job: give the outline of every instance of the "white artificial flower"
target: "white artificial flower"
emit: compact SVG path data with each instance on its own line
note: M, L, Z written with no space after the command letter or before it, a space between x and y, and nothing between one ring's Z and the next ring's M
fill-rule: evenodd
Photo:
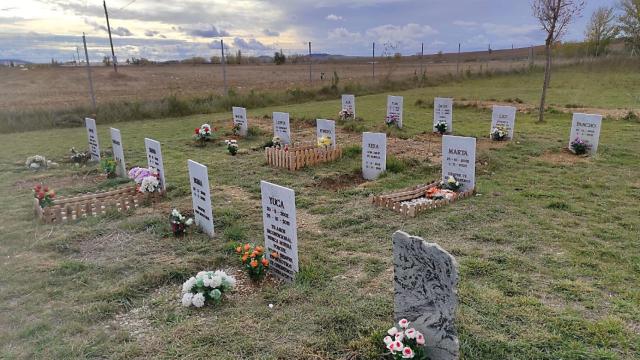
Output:
M196 278L195 277L191 277L183 284L182 291L183 293L187 293L191 291L196 282Z
M406 319L402 319L398 322L401 328L406 329L408 327L409 323L410 322Z
M204 277L203 282L203 284L205 287L209 287L214 288L214 286L212 286L212 281L213 279L209 277Z
M413 358L415 355L412 349L408 347L405 347L402 352L402 358L407 359Z
M218 275L214 275L211 280L210 283L210 287L213 288L217 288L221 285L223 280L222 276Z
M404 346L402 342L400 341L395 341L393 344L394 351L402 351L404 348Z
M416 335L416 330L414 328L410 328L405 331L405 334L408 339L414 339Z
M390 336L386 336L383 340L385 344L386 346L387 344L387 346L393 342L393 340Z
M386 332L391 336L393 336L398 333L398 329L395 327L393 327L391 328Z
M269 304L268 306L271 310L274 306L273 304Z
M182 299L182 305L186 307L190 306L192 302L193 296L193 294L189 292L185 293L184 292Z
M159 185L159 183L158 179L154 176L148 176L144 178L143 178L140 186L140 190L144 193L150 193L154 192L158 189Z
M193 224L194 220L191 218L190 218L186 221L186 225L189 226L190 226Z
M177 209L173 209L172 212L172 216L177 217L181 216L180 215L180 214Z
M401 332L401 331L395 334L395 340L398 341L402 342L403 341L405 336L404 332Z
M202 293L198 293L194 295L192 299L192 303L195 307L199 308L205 305L205 299L203 294Z
M416 341L418 345L424 345L425 343L425 339L423 334L418 331L416 333Z

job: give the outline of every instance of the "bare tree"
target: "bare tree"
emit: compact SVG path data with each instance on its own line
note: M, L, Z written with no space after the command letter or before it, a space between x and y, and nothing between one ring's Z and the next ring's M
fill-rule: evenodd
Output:
M545 52L546 58L544 83L541 97L539 113L539 122L544 121L544 112L546 95L550 80L551 75L552 55L551 53L553 45L560 40L567 30L568 25L576 18L580 16L584 7L584 0L532 0L532 7L533 14L538 20L542 28L547 35L545 42Z
M586 39L594 48L593 52L596 57L605 52L609 44L619 33L619 29L616 23L616 16L612 7L599 7L593 13L585 31Z
M621 0L619 6L623 14L619 17L620 25L620 30L625 34L627 46L630 50L632 55L640 54L640 0Z

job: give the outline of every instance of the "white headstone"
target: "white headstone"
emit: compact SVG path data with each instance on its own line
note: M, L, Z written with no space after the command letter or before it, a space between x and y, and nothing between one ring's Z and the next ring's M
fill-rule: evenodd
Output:
M447 123L447 133L452 133L453 129L452 123L453 105L453 98L434 98L434 110L433 127L433 131L436 132L437 131L435 126L438 122L443 121Z
M85 123L88 137L89 151L91 155L91 161L101 161L99 141L97 129L95 120L90 118L85 118Z
M116 174L121 177L127 177L126 165L124 156L124 152L123 147L121 135L119 129L114 128L110 128L112 147L113 154L114 158L117 164L116 170Z
M382 173L386 171L386 133L375 133L363 132L362 155L362 164L363 178L370 180L374 180Z
M240 135L244 137L245 136L247 136L248 130L248 122L247 118L246 109L242 107L232 107L234 127L237 124L241 125L240 126Z
M331 120L321 119L317 119L317 138L319 139L324 136L328 137L332 143L332 147L335 148L336 146L336 138L335 121Z
M494 105L493 107L491 129L501 126L505 128L508 134L507 137L509 140L513 139L515 124L516 112L516 108L511 106L504 106Z
M207 167L201 164L191 160L188 160L188 167L192 196L192 202L193 206L195 223L207 234L212 238L214 235L214 226L210 191Z
M265 252L270 262L270 269L276 276L290 282L293 281L298 270L297 227L295 197L295 192L291 189L267 182L261 180L261 189L265 246ZM279 255L275 259L272 255L273 251Z
M387 117L394 115L397 116L397 127L402 129L403 123L403 96L388 96L387 105Z
M161 150L161 146L159 142L145 137L145 145L148 163L148 167L158 172L161 187L164 191L166 190L165 173L163 163L163 159Z
M343 95L342 96L342 110L346 110L351 112L353 115L354 120L355 118L355 95L345 94Z
M282 144L291 144L291 135L289 117L289 113L275 112L273 114L273 121L274 135L280 138Z
M602 120L602 115L578 113L574 113L572 123L571 135L569 140L569 144L579 137L581 139L586 143L588 149L587 151L592 155L596 153L598 148L600 132ZM570 144L569 147L571 149Z
M452 176L462 184L461 191L468 191L475 188L475 172L476 150L476 138L444 135L442 141L442 177L443 181L447 180L449 176Z

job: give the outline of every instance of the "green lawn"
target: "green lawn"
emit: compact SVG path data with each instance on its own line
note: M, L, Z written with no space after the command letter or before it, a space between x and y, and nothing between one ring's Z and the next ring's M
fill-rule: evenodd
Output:
M439 164L405 160L398 170L363 186L348 185L336 190L322 185L360 169L359 153L330 164L293 173L267 167L260 152L230 157L222 145L196 149L189 144L191 130L205 121L220 127L229 125L230 113L119 124L129 165L145 164L143 137L161 140L168 183L172 184L166 201L151 208L56 226L36 224L32 216L30 185L45 174L62 195L108 187L114 183L92 183L81 177L90 171L67 166L37 174L15 165L34 153L60 160L71 146L86 147L86 132L80 128L0 135L0 198L2 208L0 259L0 352L3 358L270 358L379 358L381 333L392 325L393 306L391 235L398 228L437 243L451 252L460 262L458 327L463 359L640 359L640 159L640 122L605 120L598 155L585 161L564 155L570 126L570 114L549 114L544 124L536 124L534 115L518 114L515 140L503 148L480 150L477 184L480 195L410 219L369 204L369 195L422 183L439 177ZM294 285L265 284L261 289L246 288L233 294L220 306L194 310L179 306L181 282L199 270L225 268L235 273L239 262L228 246L235 241L263 242L259 192L260 179L295 189L300 222L298 235L301 271ZM433 109L414 106L417 98L430 102L435 95L485 99L519 98L535 104L540 77L529 74L484 79L398 93L405 96L405 129L392 134L407 139L430 129ZM626 92L638 92L638 73L622 77L622 71L573 74L565 68L557 73L549 102L607 108L637 108ZM170 236L167 218L172 205L190 208L186 160L190 158L209 166L217 238L211 240L197 233L178 240ZM457 135L487 137L491 113L468 107L454 110L454 130ZM386 94L357 98L357 111L366 129L382 130ZM277 107L296 118L335 117L339 109L338 100ZM244 150L260 144L270 136L266 134L239 144ZM109 144L108 126L99 126L101 145ZM249 110L250 117L268 114L276 108Z

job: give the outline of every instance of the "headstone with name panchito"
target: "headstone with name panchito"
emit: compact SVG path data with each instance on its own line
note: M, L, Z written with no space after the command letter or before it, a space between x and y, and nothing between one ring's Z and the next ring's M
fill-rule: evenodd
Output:
M508 132L507 139L511 140L513 137L515 125L516 112L517 108L510 106L504 106L494 105L493 107L491 129L494 129L501 125Z
M297 230L297 224L295 198L295 192L291 189L287 188L264 181L261 181L261 190L265 247L265 252L270 262L270 271L280 278L288 282L294 281L298 269ZM271 256L275 252L277 257Z
M89 151L91 155L91 161L101 161L99 142L97 128L95 119L89 118L85 118L85 124L88 137Z
M244 137L247 136L248 132L248 123L246 111L246 108L240 107L233 107L232 109L234 126L236 125L240 125L240 135Z
M375 133L363 132L362 155L362 166L363 178L369 180L374 180L382 173L386 171L386 133Z
M350 94L345 94L343 95L342 96L342 110L346 110L353 114L353 115L354 120L356 115L355 112L355 96Z
M336 146L336 138L335 121L331 120L321 119L317 119L317 132L316 137L319 139L325 136L331 140L332 147L335 148Z
M446 133L448 134L452 133L453 129L452 121L453 107L453 98L442 98L436 97L434 100L434 109L433 128L433 132L437 132L436 128L436 124L441 121L445 121L447 125L447 129Z
M394 117L396 120L396 125L399 129L403 127L403 96L390 96L389 94L387 101L387 118Z
M571 134L569 144L578 138L579 138L585 142L587 146L587 151L592 155L597 153L602 119L602 115L578 113L573 113ZM571 145L569 145L569 149L571 149Z
M275 112L273 114L273 122L274 136L279 137L282 144L291 144L291 137L289 113Z
M119 129L114 128L110 128L112 148L114 159L117 162L116 173L119 177L127 177L126 165L124 156L124 152L123 147L121 135Z
M426 356L432 360L454 360L459 358L459 342L455 325L455 315L457 304L458 263L455 258L437 244L425 242L422 238L413 236L401 231L397 231L392 235L393 245L394 279L394 320L406 319L411 322L411 326L424 335Z
M449 176L452 176L462 184L460 191L468 191L475 188L475 172L476 150L476 138L445 135L442 140L442 177L443 181L447 180Z
M163 191L166 191L165 170L164 170L162 153L161 150L161 146L159 142L145 137L145 145L148 163L148 167L158 172L159 175L160 185Z
M196 224L207 234L212 238L214 235L214 225L210 191L208 174L208 170L206 166L191 160L188 160L188 167L192 196L192 202L194 213L194 219Z

